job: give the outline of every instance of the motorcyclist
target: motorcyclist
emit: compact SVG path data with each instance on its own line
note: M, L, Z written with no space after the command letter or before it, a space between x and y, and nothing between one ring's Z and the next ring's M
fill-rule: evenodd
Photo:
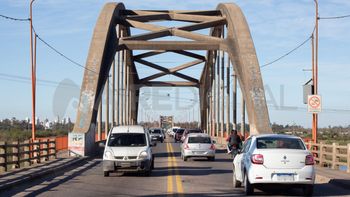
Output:
M227 142L228 154L232 154L233 158L236 156L241 148L242 144L242 140L240 136L237 134L237 130L233 129L231 132L230 136L226 139Z

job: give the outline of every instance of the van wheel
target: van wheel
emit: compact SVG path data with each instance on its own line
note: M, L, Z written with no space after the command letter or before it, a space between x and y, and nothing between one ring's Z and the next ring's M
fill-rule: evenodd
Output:
M144 172L144 176L149 177L151 174L152 170L150 169L151 170L147 170Z
M235 167L233 164L233 176L232 174L233 180L233 187L236 188L240 187L241 186L241 182L236 179Z
M313 194L313 185L304 185L302 189L303 189L303 192L304 196L312 196Z
M244 187L245 191L245 194L248 195L252 195L254 192L254 188L253 186L249 181L248 177L245 173L245 177L244 181L245 189Z
M154 156L153 156L150 169L152 169L153 171L154 167Z
M104 177L109 177L109 172L108 171L104 171Z

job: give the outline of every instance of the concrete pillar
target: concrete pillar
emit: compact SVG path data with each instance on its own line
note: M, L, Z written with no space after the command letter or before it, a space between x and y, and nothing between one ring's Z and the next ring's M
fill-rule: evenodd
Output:
M227 135L229 134L230 130L230 60L228 55L227 59L226 68L226 131Z
M219 132L220 124L219 126L220 118L220 51L217 51L217 56L216 63L217 68L216 79L217 86L216 97L217 97L216 104L216 136L219 136Z
M115 126L116 124L116 119L115 115L116 103L115 98L116 94L115 90L116 92L115 85L115 73L116 59L114 59L112 66L111 76L112 78L112 92L111 90L112 98L112 103L111 101L112 105L111 109L112 114L110 115L112 115L111 120L111 127Z
M225 105L224 107L225 102L224 89L224 70L225 58L225 54L222 50L221 53L221 73L220 88L221 106L221 110L220 108L221 116L220 114L221 119L220 121L221 125L220 129L221 131L220 136L223 137L224 133L224 125L225 121L224 117Z
M234 71L234 65L232 65L232 103L233 113L232 117L233 129L237 129L237 78Z
M117 85L116 92L116 106L115 110L116 114L116 125L120 125L121 114L120 111L120 93L121 87L120 89L121 73L121 55L122 55L121 51L118 51L117 54L117 70L116 81ZM120 29L117 30L118 34L120 35Z
M241 98L242 103L241 106L242 104L241 109L242 107L241 112L241 121L242 119L241 124L241 132L245 139L246 135L245 130L245 102L243 94L242 93Z
M122 105L123 111L123 125L126 125L127 123L127 92L127 63L126 65L127 50L124 50L123 57L123 81L122 79L123 85L123 101Z
M105 126L105 139L107 138L109 130L109 76L106 81L105 87L106 99L106 111Z
M100 141L101 140L102 128L102 97L100 103L99 101L98 112L97 122L98 124L98 133L97 137L98 135L97 141Z

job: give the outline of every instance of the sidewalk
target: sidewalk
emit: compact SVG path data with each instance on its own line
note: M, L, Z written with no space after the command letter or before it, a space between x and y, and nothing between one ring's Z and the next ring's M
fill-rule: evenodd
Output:
M86 157L78 157L72 158L62 157L64 158L59 158L52 160L39 164L23 168L18 169L0 174L0 192L9 188L14 187L19 184L27 182L35 178L41 177L48 174L64 169L70 166L85 160L88 158Z
M350 173L344 172L346 171L335 170L328 168L324 167L316 166L316 180L321 183L330 183L337 186L341 187L345 189L349 189L350 191Z

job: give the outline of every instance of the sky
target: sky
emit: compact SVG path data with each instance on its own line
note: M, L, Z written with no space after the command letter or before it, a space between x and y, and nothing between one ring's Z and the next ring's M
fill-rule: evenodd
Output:
M315 24L315 6L312 0L237 0L229 2L235 3L241 8L248 22L260 65L264 65L278 58L291 50L310 37ZM323 127L340 125L345 126L349 125L350 115L350 89L346 87L350 82L350 68L348 63L349 59L350 43L349 35L350 27L350 17L332 20L319 20L319 93L322 97L322 111L319 115L319 125ZM93 30L98 16L104 4L109 1L99 0L36 0L33 9L33 16L34 28L40 37L77 63L85 65ZM311 114L307 112L307 107L303 102L303 92L302 87L311 77L311 42L307 43L292 53L278 61L261 69L271 123L300 125L311 128ZM14 21L0 18L0 92L0 119L14 117L21 119L31 116L31 103L29 26L29 22ZM76 115L76 108L78 101L84 70L58 55L38 40L37 49L37 116L41 118L70 117L74 122ZM181 121L190 120L198 120L198 90L191 88L143 88L141 92L141 100L142 106L139 113L140 120L155 120L160 115L174 115L175 120ZM221 1L214 0L188 1L153 0L141 1L126 0L122 1L127 9L192 10L206 10L215 9ZM319 17L339 16L350 14L350 1L342 0L320 0L319 5ZM0 14L17 18L29 18L29 4L27 0L0 0ZM165 55L156 57L155 61L166 66L176 66L188 60L178 56ZM199 77L201 64L187 72L190 76ZM145 76L156 72L137 65L141 76ZM164 76L164 80L172 80L172 76ZM240 120L240 109L237 116ZM241 104L240 98L237 105Z

